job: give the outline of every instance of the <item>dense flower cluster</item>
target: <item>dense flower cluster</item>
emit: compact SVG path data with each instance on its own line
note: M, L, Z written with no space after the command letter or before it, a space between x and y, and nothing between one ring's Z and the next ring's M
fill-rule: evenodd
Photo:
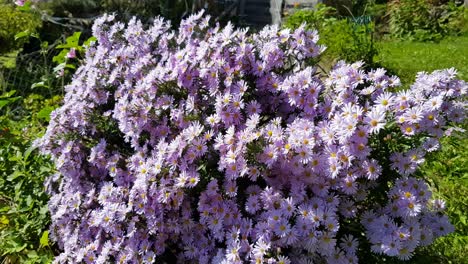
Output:
M167 23L159 18L146 30L136 18L125 25L109 14L96 21L92 31L99 41L88 49L85 61L67 87L63 106L53 112L47 134L36 143L54 159L58 172L47 184L51 194L52 236L63 250L56 262L120 263L245 263L358 263L358 255L370 242L372 252L408 259L417 246L429 244L434 238L449 233L453 228L443 214L443 201L432 201L427 185L421 180L411 177L428 152L436 150L448 122L460 122L465 115L464 105L453 100L467 93L467 83L455 79L455 70L437 71L431 74L421 73L410 89L398 91L399 79L387 75L384 69L364 71L361 63L347 64L340 61L326 77L307 64L325 49L317 44L318 34L301 27L293 31L270 26L255 34L247 34L247 30L236 30L230 25L223 28L209 26L209 18L199 13L182 22L177 32L171 31Z
M441 208L437 207L432 210L428 209L431 194L424 181L411 178L397 180L396 184L388 193L390 203L380 210L378 214L371 211L362 215L362 223L366 230L366 234L370 242L373 244L372 251L378 253L383 253L390 256L396 256L405 260L410 258L412 253L417 246L423 246L428 245L432 242L434 237L442 236L454 231L453 228L449 223L446 215L438 214ZM435 200L434 204L441 203Z

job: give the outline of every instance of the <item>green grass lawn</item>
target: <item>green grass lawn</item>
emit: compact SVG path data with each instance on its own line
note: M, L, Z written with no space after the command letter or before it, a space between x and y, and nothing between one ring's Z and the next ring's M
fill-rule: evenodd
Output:
M403 84L407 86L415 80L416 73L420 71L425 71L429 72L438 69L449 68L453 67L457 69L459 74L458 77L468 81L468 35L463 36L446 38L439 43L419 42L384 41L378 43L379 51L380 52L376 59L383 67L388 69L391 73L399 76Z
M438 239L433 245L419 250L411 262L416 263L442 263L461 264L468 263L468 137L459 133L455 137L443 139L442 150L435 154L428 156L421 172L431 185L434 196L445 200L447 205L447 212L452 223L455 227L455 232L449 236ZM458 71L458 78L468 81L468 35L457 37L451 37L443 40L439 43L388 41L378 42L379 54L376 59L380 65L401 78L403 86L407 87L414 82L417 72L423 71L430 72L434 70L455 67ZM468 129L466 121L463 128Z

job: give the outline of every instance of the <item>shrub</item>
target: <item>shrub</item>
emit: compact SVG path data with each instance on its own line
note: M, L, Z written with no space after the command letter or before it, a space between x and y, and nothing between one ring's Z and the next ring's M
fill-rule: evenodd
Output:
M55 262L160 262L239 263L243 261L297 263L308 261L345 262L357 263L358 257L380 254L407 260L418 246L430 244L434 238L450 233L453 229L443 211L443 202L432 199L426 183L414 176L426 153L435 151L446 127L465 118L463 106L454 100L467 93L467 84L455 78L456 72L452 69L419 74L411 89L392 93L399 84L399 78L386 75L383 69L364 71L361 63L338 63L325 79L321 78L312 67L304 67L304 61L318 56L322 50L317 33L300 27L293 31L269 26L257 34L249 34L244 30L234 30L232 26L211 28L201 13L182 21L178 32L171 31L168 24L159 19L147 30L135 19L124 25L108 15L97 20L92 30L98 42L88 49L85 63L77 71L71 84L67 86L64 105L53 112L46 134L37 143L43 152L51 155L58 172L48 180L47 187L52 196L49 204L52 217L50 235L64 251Z
M378 52L374 44L373 34L374 28L372 21L368 20L363 23L357 19L345 18L339 19L334 8L318 4L314 10L299 10L286 18L284 26L293 29L297 28L303 23L307 23L307 27L311 29L317 29L320 33L320 38L319 43L327 47L324 56L334 59L341 59L350 62L361 60L365 61L368 66L374 66L374 57Z
M389 3L389 26L390 34L395 38L410 39L420 41L438 41L443 37L447 35L456 35L466 30L466 25L463 23L467 21L465 7L462 6L458 7L452 2L445 4L439 4L426 0L396 0Z
M374 24L374 34L378 37L376 38L381 38L384 34L388 33L388 23L387 8L387 4L371 4L373 5L368 5L365 10L364 15L367 15L373 18Z
M13 50L21 48L27 40L26 38L22 39L19 41L15 41L15 35L23 31L27 30L32 33L33 33L40 27L42 23L39 17L33 14L22 12L16 9L14 5L10 4L4 0L0 0L0 43L2 43L0 46L0 54L9 52Z
M0 53L6 53L13 50L21 48L24 43L27 39L24 39L20 41L15 41L15 35L23 31L28 30L32 32L36 31L41 25L41 20L36 16L32 14L19 11L12 5L7 3L3 0L0 0Z
M442 15L440 19L445 34L450 35L459 35L468 33L468 9L465 5L457 6L452 2L449 2L445 7Z
M44 181L53 171L53 165L48 158L39 155L38 150L32 146L33 140L45 130L42 121L44 117L39 107L56 105L57 99L51 100L45 100L39 95L27 97L27 107L24 107L22 98L14 96L14 91L0 95L0 203L0 263L50 263L54 257L53 244L49 245L48 230L50 219L47 203L49 198L44 189Z

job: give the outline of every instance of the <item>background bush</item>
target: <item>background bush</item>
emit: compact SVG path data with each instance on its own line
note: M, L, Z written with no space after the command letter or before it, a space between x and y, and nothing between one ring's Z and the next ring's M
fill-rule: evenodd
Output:
M20 41L15 41L15 35L20 32L27 30L31 32L35 32L40 26L41 22L40 18L33 14L25 12L22 12L16 9L15 6L5 0L0 0L0 54L12 51L13 50L21 48L27 39L23 39Z
M367 16L355 17L339 17L335 8L319 4L312 10L299 10L288 16L285 20L284 26L290 28L294 29L298 27L303 23L307 23L307 27L318 30L320 38L319 43L327 47L323 56L328 57L329 61L337 60L341 59L349 62L361 60L366 62L369 67L374 66L374 58L378 52L374 42L374 24Z
M451 1L443 5L437 1L419 0L398 0L390 2L388 11L389 19L389 30L392 37L401 39L423 41L438 41L448 35L456 35L466 30L466 12L464 6L458 6Z

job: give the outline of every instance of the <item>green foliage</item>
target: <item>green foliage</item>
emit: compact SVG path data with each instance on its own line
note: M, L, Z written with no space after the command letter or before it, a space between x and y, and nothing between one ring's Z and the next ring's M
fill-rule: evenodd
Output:
M352 17L344 18L338 18L337 14L335 9L318 3L315 10L299 10L294 13L285 19L285 26L293 29L298 27L305 22L309 28L313 28L318 30L320 38L319 43L325 45L327 48L323 56L330 58L331 60L342 59L349 62L360 60L364 61L370 66L374 66L374 57L378 52L375 46L373 37L374 25L369 16Z
M318 4L314 10L308 10L304 9L302 10L298 10L290 16L286 18L285 22L285 26L289 28L296 28L300 26L304 21L310 28L314 28L318 30L328 26L338 19L335 18L336 12L334 8L322 4Z
M46 194L44 188L44 180L54 173L53 166L50 161L39 153L33 146L33 141L43 133L51 113L61 101L62 87L65 81L64 77L56 79L56 72L52 72L54 64L62 64L66 67L65 78L70 76L66 72L73 72L79 60L65 57L71 49L75 49L78 56L84 52L84 47L80 40L81 33L76 33L61 41L55 41L51 45L46 41L41 41L41 35L28 28L19 32L15 32L13 41L19 42L32 39L31 44L36 46L29 59L27 54L21 54L14 58L16 68L4 68L0 77L5 76L0 85L0 113L0 263L50 263L56 253L56 246L50 243L48 229L50 219L47 204L49 198ZM18 86L17 91L11 89ZM30 60L25 63L24 59Z
M447 8L447 12L443 19L446 19L445 27L448 34L455 35L463 35L468 33L468 8L465 6L457 6L450 2Z
M387 4L374 4L367 6L367 7L364 12L365 15L368 15L372 17L374 21L375 25L374 30L375 28L375 35L378 37L383 36L387 31L388 33L388 23L387 8Z
M32 146L33 140L43 133L51 111L56 108L61 98L53 94L61 90L51 89L54 77L51 73L51 64L47 54L56 50L45 41L40 41L40 37L30 25L26 25L24 28L16 29L12 37L19 47L32 38L39 47L37 54L40 63L34 60L32 65L25 65L15 56L17 68L3 69L2 74L7 77L15 76L19 80L24 77L29 82L22 82L26 87L18 85L18 93L11 89L15 83L10 83L11 79L6 79L1 85L4 92L0 99L0 259L1 263L50 263L54 255L54 245L48 243L48 227L50 220L47 204L49 198L45 193L43 182L46 178L54 173L52 165L48 159L38 154L37 150ZM28 88L29 84L38 80L30 75L36 73L43 75L41 81ZM31 12L21 11L11 8L15 12L33 16Z
M397 38L411 38L419 40L432 40L442 37L438 32L435 17L431 16L429 3L425 0L401 0L391 2L389 9L389 14L390 18L389 23L389 27L392 37Z
M12 97L16 92L17 91L13 90L1 95L0 96L0 110L4 107L9 105L20 99L22 97Z
M55 68L56 72L57 70L64 71L59 75L64 76L69 75L75 71L77 67L77 60L67 57L67 56L71 50L74 50L76 58L81 58L80 54L83 55L87 46L89 46L91 42L95 42L97 40L95 37L91 37L82 43L80 45L80 37L82 34L82 32L74 32L72 35L66 38L65 42L56 46L55 49L60 50L60 52L52 58L53 62L59 64Z
M440 264L444 263L459 264L468 263L468 217L466 213L468 206L468 156L468 137L464 134L460 133L456 136L444 139L441 143L442 147L441 151L427 157L427 161L421 169L421 175L429 181L435 197L443 198L447 203L447 211L451 221L455 226L455 233L439 239L432 245L419 249L409 262L404 262L389 258L367 259L369 263L405 263L424 264L431 263ZM430 72L436 69L455 67L460 78L468 81L468 54L465 49L468 45L468 36L447 37L438 43L429 43L405 41L386 41L377 43L379 47L378 63L400 77L404 87L413 82L417 72L422 71ZM468 129L468 124L465 123L464 128Z
M468 153L468 136L457 133L454 137L446 138L441 142L442 150L431 157L429 157L422 169L422 173L426 175L433 188L434 196L444 199L447 203L447 212L452 223L455 227L455 232L449 236L439 239L425 251L426 254L433 255L441 259L441 263L467 263L468 259L468 217L466 213L468 206L468 156L465 155ZM465 128L468 128L468 124L465 124Z
M439 239L431 246L420 249L410 263L446 263L459 264L468 263L468 218L466 213L468 206L468 156L468 137L459 132L455 136L443 139L441 143L442 150L428 157L421 170L421 174L428 179L435 197L445 199L450 220L455 226L455 233ZM379 43L381 49L378 57L379 63L401 77L404 86L414 81L415 74L420 71L431 71L435 69L454 67L459 70L458 76L468 81L468 65L464 62L468 61L468 54L465 49L468 45L468 36L448 37L437 43L432 43L388 41ZM468 124L465 123L464 128L468 129Z
M3 53L9 52L13 50L21 48L22 46L28 39L24 38L19 41L15 41L15 35L20 32L28 30L30 32L34 32L40 27L42 22L39 17L33 14L21 11L15 8L14 5L6 3L4 0L0 0L0 54Z
M430 0L395 0L390 3L388 12L389 14L389 30L392 37L401 39L421 41L440 41L444 36L451 35L456 35L463 32L466 28L467 17L465 8L462 6L458 7L452 1L442 5L433 4Z
M45 128L43 120L46 113L39 114L45 109L55 108L60 100L59 95L47 100L42 95L32 95L26 98L14 96L15 92L11 91L0 96L0 102L3 102L0 111L0 250L0 263L50 263L54 255L53 245L49 245L47 229L50 221L47 204L48 197L45 193L43 182L49 176L54 173L53 166L48 159L38 153L32 143L35 138L43 132Z
M28 57L28 54L17 57L15 68L5 68L0 73L0 89L6 90L16 88L24 96L31 94L41 94L47 97L51 97L57 94L62 94L64 85L68 82L78 66L87 46L97 38L91 37L82 41L82 32L75 32L68 37L62 40L57 40L51 45L46 41L42 41L37 34L28 35L28 32L20 32L17 36L18 39L28 36L34 38L41 47L28 62L22 60ZM73 58L66 56L73 49L76 56ZM7 76L6 80L2 80L2 75Z

